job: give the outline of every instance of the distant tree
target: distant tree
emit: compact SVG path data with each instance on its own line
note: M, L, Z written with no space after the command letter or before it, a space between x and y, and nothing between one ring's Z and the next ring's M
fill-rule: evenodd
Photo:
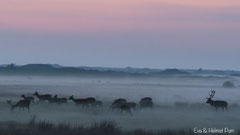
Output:
M9 68L13 68L17 66L13 63L9 64L7 67Z
M197 72L201 73L202 71L203 73L203 69L201 68L199 68Z
M231 88L235 87L234 83L230 81L226 81L223 83L223 87L226 88Z

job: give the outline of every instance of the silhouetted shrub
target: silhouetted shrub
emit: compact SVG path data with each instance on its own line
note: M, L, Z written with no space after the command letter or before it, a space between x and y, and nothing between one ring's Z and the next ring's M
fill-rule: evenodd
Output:
M71 125L68 123L69 124L64 123L60 123L59 125L58 123L57 129L61 131L65 131L71 129Z
M5 122L5 124L0 124L0 135L195 135L192 130L192 129L187 130L185 129L172 130L170 129L155 131L141 129L130 131L124 131L118 128L116 123L111 121L104 121L100 123L95 123L88 127L79 126L73 127L69 124L63 124L53 125L52 123L44 121L40 121L42 122L36 122L35 125L37 126L26 126L28 125L12 122ZM236 130L236 135L240 135L240 130ZM226 135L224 134L218 133L220 134L214 134L217 135Z
M50 122L44 121L40 121L38 124L38 129L44 131L51 130L53 128L53 124Z
M223 87L226 88L231 88L235 87L234 83L230 81L226 81L223 83Z
M36 120L36 115L33 115L28 123L28 126L32 127L35 126Z
M96 123L92 124L92 125L89 129L92 134L107 135L115 135L119 134L119 130L116 123L112 121L104 121L100 123Z

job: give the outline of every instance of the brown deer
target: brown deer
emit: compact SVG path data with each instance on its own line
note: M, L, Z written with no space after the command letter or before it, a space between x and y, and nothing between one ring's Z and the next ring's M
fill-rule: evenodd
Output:
M82 105L82 107L89 107L89 104L91 104L91 105L96 101L95 98L91 97L83 99L75 99L73 96L73 94L70 98L69 96L69 100L73 100L76 104L77 105Z
M146 98L142 98L139 102L139 107L142 108L153 108L153 102L151 97L144 97Z
M217 91L212 90L209 94L209 98L205 98L207 99L206 103L211 105L213 108L214 106L217 111L219 107L221 107L223 111L224 109L228 110L228 106L227 108L228 104L226 101L219 101L215 100L217 101L212 100L212 99L214 96L216 92Z
M131 114L132 114L130 107L126 105L121 105L119 108L121 112L125 112Z
M127 100L126 99L118 98L120 99L115 99L111 105L110 108L112 108L112 110L117 109L115 108L119 108L119 106L125 103L127 103Z
M51 99L52 96L49 94L41 95L40 96L38 92L36 92L32 95L35 95L39 100L40 101L45 101Z
M29 113L30 109L30 102L32 101L26 100L20 100L20 101L15 104L16 105L11 105L11 111L12 111L16 108L18 107L20 111L21 109L24 110L24 108L27 108Z
M26 97L24 94L20 96L25 100L28 100L32 102L34 102L34 97L28 96L30 97Z
M122 113L124 112L132 115L132 113L131 109L128 105L123 103L124 104L119 103L119 104L112 107L112 110L115 111L115 110Z

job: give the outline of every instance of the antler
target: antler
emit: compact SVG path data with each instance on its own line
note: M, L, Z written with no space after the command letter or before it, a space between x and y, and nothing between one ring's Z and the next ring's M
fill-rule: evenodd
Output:
M209 93L210 98L213 98L215 94L216 91L212 90L211 93Z

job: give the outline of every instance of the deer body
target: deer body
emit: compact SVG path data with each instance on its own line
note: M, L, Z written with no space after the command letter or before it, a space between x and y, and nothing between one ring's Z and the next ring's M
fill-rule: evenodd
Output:
M40 95L39 96L38 92L36 92L32 95L38 96L36 97L41 101L45 101L51 99L52 96L50 94Z
M75 99L72 95L69 99L69 100L73 100L76 104L77 105L82 105L84 107L85 105L87 108L89 104L92 104L96 101L95 98L89 97L91 98L81 99Z
M219 107L222 108L223 110L226 109L227 111L228 107L227 109L228 103L225 101L214 101L210 99L210 100L207 101L207 103L216 108L216 111Z
M215 93L215 91L211 91L211 94L209 94L210 96L211 97L207 98L207 102L205 103L212 105L210 106L215 107L216 111L219 107L223 109L222 110L226 109L227 111L228 109L227 105L228 107L228 103L225 101L219 101L217 100L215 101L211 99L214 97Z
M131 110L129 106L125 105L122 105L118 108L120 108L121 112L131 113Z
M24 108L27 108L29 112L30 102L29 100L20 100L19 102L14 105L11 106L11 111L12 111L16 108L18 107L20 109L18 110L23 109L24 111Z
M20 96L25 100L30 100L28 101L34 102L34 97L27 97L24 95Z
M139 102L139 107L142 108L153 108L153 102L151 97L144 97L146 98L142 98Z
M67 98L58 98L56 94L53 99L54 103L60 104L63 103L67 103Z

